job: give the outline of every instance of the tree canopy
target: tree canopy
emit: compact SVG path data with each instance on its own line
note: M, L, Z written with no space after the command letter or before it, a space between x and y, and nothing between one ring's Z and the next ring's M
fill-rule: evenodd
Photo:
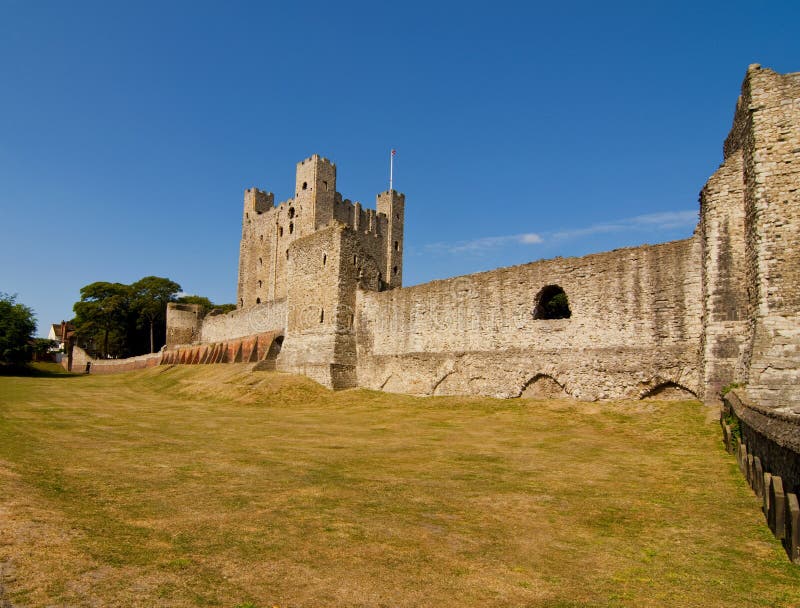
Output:
M27 362L30 358L32 353L31 345L33 340L33 335L36 330L36 320L33 311L28 307L16 301L16 296L0 292L0 363L9 364L19 364Z
M167 278L147 276L129 285L121 283L95 282L80 288L81 299L73 307L76 316L73 320L78 344L92 355L102 357L126 357L157 351L166 343L166 311L168 302L178 302L200 304L206 313L218 310L226 312L236 305L216 305L206 297L193 295L180 295L181 285Z

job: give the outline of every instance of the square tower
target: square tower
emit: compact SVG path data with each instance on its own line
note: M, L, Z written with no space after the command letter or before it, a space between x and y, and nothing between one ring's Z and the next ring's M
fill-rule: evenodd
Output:
M327 159L315 154L310 157L298 163L296 170L296 182L294 203L300 213L301 212L305 222L309 224L307 232L312 232L326 226L334 219L334 204L336 188L336 165Z
M402 287L403 251L404 215L405 195L394 190L380 193L377 197L376 204L378 214L384 214L387 219L387 231L385 245L385 267L383 271L387 288Z

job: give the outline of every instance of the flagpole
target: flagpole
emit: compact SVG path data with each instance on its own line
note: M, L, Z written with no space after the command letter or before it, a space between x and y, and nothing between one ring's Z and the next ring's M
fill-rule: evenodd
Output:
M393 169L394 149L390 150L390 173L389 188L390 194L393 189Z

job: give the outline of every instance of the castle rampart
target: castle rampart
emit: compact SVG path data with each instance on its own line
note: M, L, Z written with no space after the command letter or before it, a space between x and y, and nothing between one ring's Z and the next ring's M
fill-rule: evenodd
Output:
M700 245L695 238L661 245L624 249L578 258L559 258L445 280L383 293L359 291L357 309L358 378L361 384L377 389L420 394L485 394L503 397L517 397L539 378L546 377L560 386L565 394L581 399L636 398L667 388L697 395L700 390L697 362L697 346L701 334L700 269ZM536 319L537 294L551 284L562 288L568 298L571 317L563 319Z
M276 206L272 194L255 189L245 191L237 312L196 322L187 310L175 315L170 344L180 337L207 344L263 331L286 338L276 362L277 369L303 373L333 388L359 386L422 394L485 394L509 397L525 394L558 394L587 400L662 395L692 395L717 403L724 384L747 382L751 397L765 407L790 408L797 400L796 389L800 367L800 168L800 74L782 75L756 65L749 67L724 148L724 161L700 193L700 219L694 235L683 241L618 250L577 258L557 258L402 289L405 196L395 191L379 193L374 211L342 197L336 190L336 165L316 154L297 164L294 197ZM544 294L566 296L570 314L560 318L542 318ZM257 312L263 319L255 328L252 319Z

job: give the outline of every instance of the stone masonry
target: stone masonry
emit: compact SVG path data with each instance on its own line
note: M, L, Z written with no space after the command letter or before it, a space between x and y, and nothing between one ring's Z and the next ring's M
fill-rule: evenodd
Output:
M248 346L248 358L270 352L278 370L305 374L330 388L361 387L419 394L478 394L500 396L559 396L590 400L625 398L693 396L718 404L723 385L746 382L750 396L762 406L795 414L800 352L800 73L782 75L753 64L747 71L721 165L700 192L700 219L694 235L686 240L572 258L549 260L402 288L404 195L394 191L380 193L374 211L343 198L336 189L336 165L316 155L297 164L294 197L275 206L273 194L253 188L245 191L236 312L204 318L192 306L172 306L168 312L168 361L216 360L211 345L269 335L272 345ZM539 314L551 293L568 297L568 318L544 318Z

